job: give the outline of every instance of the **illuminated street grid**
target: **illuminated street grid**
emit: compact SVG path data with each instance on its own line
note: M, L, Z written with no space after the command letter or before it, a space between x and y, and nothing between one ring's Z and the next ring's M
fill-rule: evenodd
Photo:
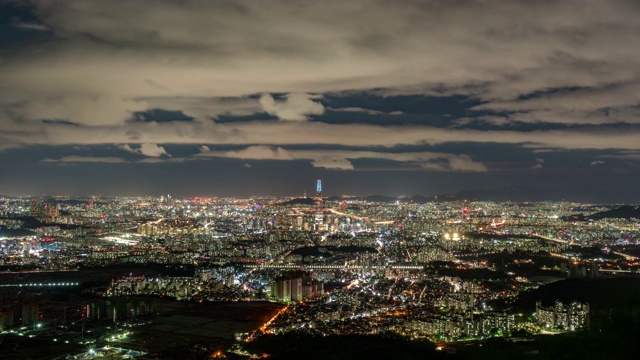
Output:
M507 306L524 290L533 289L542 283L568 277L589 278L639 272L640 228L637 220L611 219L576 221L571 215L589 215L613 208L564 202L518 203L470 202L380 203L348 198L333 202L319 196L303 199L257 198L238 199L212 198L175 199L170 197L50 199L10 198L0 200L0 224L5 231L25 231L29 234L0 238L0 263L16 280L1 287L24 289L83 286L78 281L30 282L27 275L35 273L74 271L81 267L109 266L116 264L162 264L193 268L193 276L142 276L131 274L112 279L104 291L84 300L82 307L68 311L76 328L82 327L82 336L64 337L48 316L23 319L21 323L9 323L6 307L1 323L2 332L61 341L95 344L91 351L114 351L101 347L136 335L136 319L151 316L155 311L151 302L126 300L141 296L164 297L193 302L214 301L271 301L288 305L255 331L235 333L240 343L271 334L302 332L315 335L396 333L411 338L447 342L526 333L574 331L588 326L589 304L540 304L534 313L515 313Z

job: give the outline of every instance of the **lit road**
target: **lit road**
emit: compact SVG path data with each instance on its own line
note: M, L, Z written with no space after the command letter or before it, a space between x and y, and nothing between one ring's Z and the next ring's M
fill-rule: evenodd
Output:
M302 268L310 270L363 270L376 269L380 270L382 269L405 270L423 270L425 266L419 265L397 265L378 267L373 266L369 267L352 265L261 265L249 264L245 267L252 269L280 269L285 270L300 269Z

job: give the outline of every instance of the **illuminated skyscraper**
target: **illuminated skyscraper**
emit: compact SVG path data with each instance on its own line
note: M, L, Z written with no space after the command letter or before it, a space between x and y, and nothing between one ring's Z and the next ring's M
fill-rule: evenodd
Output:
M317 191L315 199L316 206L315 217L315 221L316 225L319 225L323 223L323 207L322 188L321 180L319 178L317 181L317 185L316 189Z

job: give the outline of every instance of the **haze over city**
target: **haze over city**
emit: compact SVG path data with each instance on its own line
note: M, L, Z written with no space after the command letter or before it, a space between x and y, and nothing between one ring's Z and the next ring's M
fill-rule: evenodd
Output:
M477 189L525 188L520 193L554 190L552 198L596 202L634 203L640 201L640 140L639 113L640 9L634 1L573 2L312 1L307 2L273 1L29 1L0 3L0 194L137 195L170 193L180 196L302 195L318 177L325 180L328 194L437 195Z

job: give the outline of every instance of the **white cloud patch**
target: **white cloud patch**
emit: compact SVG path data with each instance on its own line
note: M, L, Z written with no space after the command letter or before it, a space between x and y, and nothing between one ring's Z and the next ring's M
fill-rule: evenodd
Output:
M169 156L170 157L171 155L167 153L165 149L162 147L152 143L142 143L141 146L139 150L141 154L146 156L153 157L159 157L163 155Z
M150 157L160 157L164 155L168 157L172 157L166 151L163 147L153 143L142 143L139 148L133 148L128 144L124 144L118 145L118 148L125 151L136 154L139 154Z
M595 161L591 161L590 165L593 166L603 165L607 163L606 162L601 160L593 160Z
M128 144L123 144L116 146L120 149L131 153L139 153L139 150L131 148L132 147Z
M447 158L449 162L449 167L451 171L474 172L485 172L489 169L482 163L473 160L467 155L459 155L457 156L452 156Z
M321 168L339 170L353 170L354 168L353 164L345 158L319 157L321 158L313 159L311 163L313 167L317 168Z
M320 103L312 100L318 97L309 94L299 93L292 93L285 95L284 100L276 100L269 94L264 93L260 98L260 102L265 112L278 117L280 120L291 121L303 121L308 120L308 115L319 115L324 113L324 106Z

